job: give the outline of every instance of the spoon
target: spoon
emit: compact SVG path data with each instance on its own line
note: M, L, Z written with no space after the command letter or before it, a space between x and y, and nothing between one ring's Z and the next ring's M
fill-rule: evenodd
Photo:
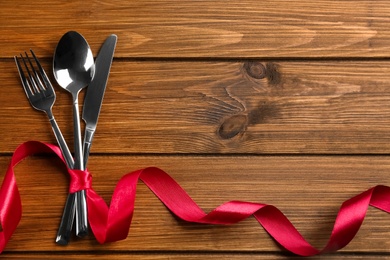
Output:
M94 59L90 47L84 37L75 31L70 31L62 36L56 47L53 62L53 70L55 78L60 86L72 94L73 104L74 146L75 160L74 169L84 170L84 164L81 137L79 108L78 101L78 96L81 90L87 86L93 79L95 71ZM80 237L87 235L88 233L87 207L86 202L85 190L76 193L76 235Z

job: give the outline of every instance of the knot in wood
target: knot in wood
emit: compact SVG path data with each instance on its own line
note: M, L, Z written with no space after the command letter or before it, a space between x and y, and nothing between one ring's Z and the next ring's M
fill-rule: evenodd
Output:
M254 78L257 79L262 79L266 77L267 75L267 71L265 67L262 63L253 61L248 61L244 63L244 68L246 72L249 76Z
M224 121L220 126L218 130L218 134L221 138L226 139L230 139L245 131L247 126L247 116L243 115L234 115L230 117L224 120Z

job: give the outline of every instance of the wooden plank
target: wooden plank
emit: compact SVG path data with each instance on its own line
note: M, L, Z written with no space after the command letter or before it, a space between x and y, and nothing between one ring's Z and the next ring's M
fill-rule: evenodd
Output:
M62 258L66 256L66 259L78 259L85 258L83 259L93 258L98 260L105 259L116 259L120 260L125 259L154 260L163 260L167 259L184 260L209 259L228 259L247 260L248 258L256 260L273 259L277 260L282 259L289 259L294 258L293 256L280 254L273 254L253 253L249 254L217 253L210 253L206 252L202 253L196 253L188 252L180 253L160 252L147 254L149 253L126 252L119 254L112 254L108 253L100 254L81 254L78 252L72 254L68 253L65 255L57 255ZM375 259L388 259L388 255L376 255L366 254L362 255L350 254L333 254L329 255L326 255L326 259ZM53 259L54 255L52 253L30 254L10 254L6 253L2 255L8 259ZM320 259L324 256L319 256L317 257L311 257L306 259Z
M282 210L308 241L321 248L329 237L337 211L342 202L376 185L389 183L390 159L386 156L214 156L108 156L92 156L89 162L89 168L93 175L93 183L96 191L108 202L117 181L127 172L150 166L160 167L169 173L205 211L209 211L224 202L231 200L240 200L271 204ZM56 159L38 156L27 159L16 167L16 177L21 194L23 207L23 216L19 226L6 248L6 252L44 252L48 251L62 253L78 251L108 252L138 251L145 252L175 251L180 252L191 251L195 254L199 251L268 253L283 252L252 217L233 226L214 226L185 223L172 216L162 204L144 184L140 183L137 188L136 206L130 232L127 240L100 246L92 237L85 239L75 239L66 247L56 246L54 240L67 190L67 180L64 169ZM379 254L389 254L390 244L390 220L387 214L376 209L370 208L363 225L354 240L341 252L375 252ZM10 158L3 155L0 159L0 169L4 172Z
M117 181L124 173L149 166L157 166L171 174L206 212L228 200L242 200L272 204L281 209L308 241L320 248L327 242L339 207L345 200L378 184L389 185L390 117L389 96L390 68L390 35L389 22L390 0L316 1L269 0L265 3L253 0L218 1L214 0L196 1L153 0L149 1L98 0L84 1L48 0L27 1L0 1L0 83L0 181L4 176L11 154L20 143L32 139L55 143L46 117L31 108L23 93L12 57L20 52L34 48L50 75L51 60L55 46L62 34L69 30L77 30L86 37L96 55L104 39L111 33L117 34L119 39L105 100L88 167L94 176L94 188L108 203ZM89 258L104 259L217 259L284 259L293 257L278 246L252 217L233 226L212 226L187 223L174 217L143 183L139 183L132 226L127 240L100 246L91 235L85 239L74 238L68 247L57 246L54 241L67 192L68 180L65 169L56 158L40 155L25 160L15 169L23 203L23 215L20 225L1 257L15 259ZM353 242L340 252L324 256L330 259L387 259L390 255L390 220L388 214L370 207L365 220ZM71 102L68 94L58 89L54 113L71 148L73 134Z
M97 0L85 2L60 0L55 2L14 0L0 2L2 32L0 40L1 57L11 57L21 51L33 48L40 52L44 50L51 53L62 34L71 29L79 31L86 36L96 53L107 34L115 33L120 37L116 57L294 57L388 57L390 49L389 42L390 38L388 19L390 1L334 1L330 0L316 1L304 0L300 1L278 0L269 1L265 4L255 0L241 0L227 1L222 4L218 1L174 1L170 0L158 1L147 1Z
M92 150L93 153L299 153L381 154L390 152L390 95L389 91L390 73L390 61L269 61L215 62L143 61L125 62L115 59L112 69ZM2 106L0 113L0 152L10 153L22 142L33 139L48 142L55 142L50 126L45 115L31 108L24 94L12 60L0 61L0 80L3 86L0 90L0 102ZM69 94L57 87L57 101L54 107L54 114L71 148L73 135L71 101ZM50 60L44 60L44 65L50 75Z

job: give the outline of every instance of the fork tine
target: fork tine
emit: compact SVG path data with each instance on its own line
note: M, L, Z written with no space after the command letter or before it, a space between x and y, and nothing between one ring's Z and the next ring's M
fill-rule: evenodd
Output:
M46 89L53 93L54 93L54 89L44 70L35 54L31 48L30 51L36 63L41 76L44 82Z
M31 74L30 75L30 70L27 68L29 76L31 80L32 81L36 91L38 92L42 92L46 89L45 88L42 84L42 82L39 75L35 69L34 65L32 63L30 58L27 53L26 51L25 54L25 55L28 62L30 66L29 66L31 70Z
M31 89L33 93L38 93L40 92L35 80L34 79L33 75L32 75L28 66L25 59L22 55L22 54L20 55L23 62L29 78L30 82ZM25 51L26 59L29 60L29 57L28 57L26 52Z
M31 89L31 87L24 73L18 58L17 56L14 56L14 58L19 74L20 78L22 82L22 85L24 89L27 96L29 97L34 95Z

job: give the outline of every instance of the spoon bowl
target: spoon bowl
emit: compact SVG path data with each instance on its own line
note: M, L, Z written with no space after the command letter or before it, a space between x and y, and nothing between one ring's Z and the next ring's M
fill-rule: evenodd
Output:
M88 85L93 79L95 71L95 67L92 52L87 42L83 36L73 30L63 35L56 48L53 63L53 71L56 80L60 86L73 94L77 93Z

